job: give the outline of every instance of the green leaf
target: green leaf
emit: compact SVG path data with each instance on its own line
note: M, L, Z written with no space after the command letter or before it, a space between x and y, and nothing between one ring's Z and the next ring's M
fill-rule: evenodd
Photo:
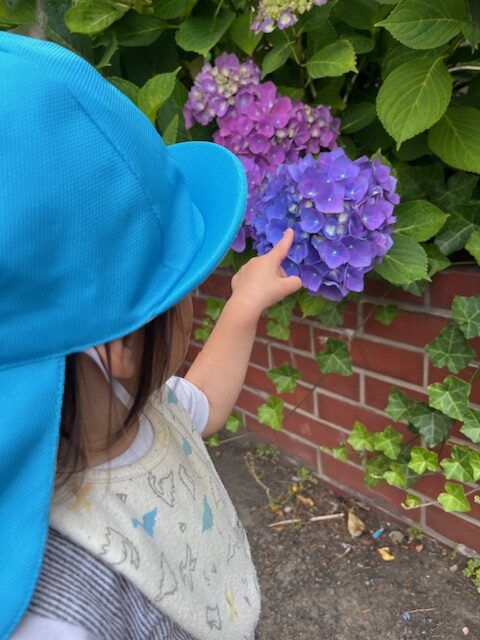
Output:
M388 398L388 404L385 411L392 419L396 421L405 420L409 421L414 412L414 410L416 403L407 396L403 392L392 386Z
M226 430L232 433L236 433L242 425L242 420L239 414L233 411L228 417L225 426Z
M325 327L330 328L334 328L342 325L344 321L343 311L344 307L344 303L337 303L326 300L326 304L323 308L318 315L319 320Z
M165 19L169 19L176 18L183 14L187 8L189 4L189 0L159 0L154 3L154 15L161 18Z
M211 321L206 317L202 322L202 327L195 329L194 334L194 339L200 341L205 342L210 335L213 328Z
M217 321L226 303L225 301L217 298L209 297L206 302L206 315L210 317L213 321Z
M263 60L262 67L262 80L266 76L284 65L289 56L290 50L290 42L286 42L275 46L267 54Z
M332 449L332 453L334 457L335 458L344 462L348 461L348 453L347 448L345 444L342 444L337 447Z
M416 495L412 494L407 494L405 498L405 500L402 504L403 508L408 510L416 507L420 505L422 501L420 497Z
M80 3L70 8L65 14L65 22L68 28L71 32L92 35L99 33L103 31L126 13L129 9L128 5L118 2L107 0L85 0Z
M186 51L192 51L200 54L206 56L210 50L214 47L230 26L235 18L235 14L230 11L222 11L218 16L200 17L190 17L181 24L176 34L175 38L179 47Z
M445 492L439 494L437 500L443 505L445 512L467 512L471 510L470 505L466 497L462 486L448 481L445 485Z
M427 258L424 250L419 244L409 237L399 233L393 233L392 236L394 242L393 246L385 256L382 263L375 265L375 271L390 283L404 285L416 280L427 279Z
M467 297L461 296L455 296L452 305L452 314L455 321L457 322L466 338L469 339L480 336L480 295Z
M374 449L375 434L370 432L363 423L359 421L355 421L351 433L347 439L348 444L356 451L373 451Z
M107 77L108 81L112 84L119 90L123 93L137 106L139 88L133 83L129 81L122 78L116 77Z
M428 240L438 232L444 224L448 217L448 214L442 213L439 209L429 202L424 200L415 200L397 206L395 210L395 215L397 219L395 230L400 233L407 235L417 242L423 242Z
M425 403L418 403L413 414L410 419L411 424L416 428L429 447L433 447L447 439L450 431L454 423L453 419L438 411L435 411Z
M384 481L384 474L390 469L391 461L385 456L379 453L378 455L369 459L364 465L364 482L367 487L374 487Z
M448 106L452 91L452 79L441 57L430 57L426 59L416 60L403 64L394 70L385 80L378 93L376 103L378 116L387 132L396 140L398 149L402 142L411 138L434 125L444 114Z
M470 449L469 450L469 456L470 454L469 463L472 470L473 481L476 482L480 479L480 452Z
M369 30L372 28L374 16L377 10L377 6L374 0L355 0L353 4L351 0L340 0L335 8L335 13L343 22L356 29L362 29Z
M283 427L283 419L284 403L280 398L270 395L267 400L267 402L259 406L257 412L257 418L259 423L269 425L273 430L280 431Z
M15 2L4 0L0 4L0 25L10 25L8 26L24 25L35 21L35 0L16 0Z
M463 248L466 244L472 233L475 229L475 225L470 221L459 215L451 213L441 231L435 238L435 243L443 254L449 255Z
M290 333L290 326L288 325L281 324L271 319L267 324L266 332L268 336L276 339L285 341L289 339Z
M395 156L401 160L409 162L430 154L427 142L427 135L425 131L404 142L398 150L394 150Z
M163 142L167 145L175 144L177 138L179 118L178 114L175 114L172 119L163 132L162 135Z
M480 411L473 409L468 409L464 416L464 423L460 429L461 433L468 437L472 442L476 444L480 444Z
M375 434L374 443L374 449L383 452L388 458L396 460L401 450L401 443L403 439L402 435L391 427L387 426L383 432L379 432Z
M414 446L410 453L410 460L407 466L420 476L428 470L434 472L439 470L440 468L438 460L438 455L435 451L430 451L422 447Z
M390 326L394 320L400 312L400 308L395 305L386 305L381 307L375 312L374 316L377 321L386 326Z
M375 26L383 26L398 40L405 45L414 49L431 49L448 42L461 31L467 19L464 2L457 0L403 0L386 19L376 24Z
M478 151L480 144L480 110L470 107L450 107L440 121L429 131L429 145L432 151L447 164L455 168L480 174L480 155Z
M324 298L320 296L315 296L308 293L308 290L304 289L300 289L298 300L300 309L302 312L302 318L319 315L322 311L328 304L328 301Z
M451 372L456 373L470 364L476 354L466 341L465 337L457 323L453 322L445 327L440 333L435 340L426 345L425 349L433 365L440 368L446 366Z
M350 134L358 131L369 125L376 117L376 109L374 104L366 102L356 103L347 107L342 114L341 125L341 131L345 134Z
M291 393L295 391L297 382L301 374L298 370L287 363L286 363L279 367L270 369L267 373L268 376L276 386L277 393L281 393L286 392Z
M476 262L480 265L480 230L475 229L470 235L468 241L465 246L465 249L475 258Z
M251 26L253 19L253 14L247 11L235 19L230 29L230 36L235 44L244 52L248 55L251 56L262 37L263 33L256 34L252 31Z
M472 469L470 465L470 455L468 447L455 445L452 449L451 456L452 457L441 460L440 464L444 470L445 478L467 483L474 481Z
M445 256L435 244L427 244L429 245L424 245L424 249L427 255L428 263L428 277L431 278L434 274L442 271L450 266L451 264L450 260Z
M295 307L296 301L295 296L289 296L280 302L273 305L267 310L267 315L269 319L274 320L278 323L285 326L289 326L293 316L293 311Z
M325 46L315 53L306 63L307 70L311 78L333 77L340 76L351 71L356 71L355 54L353 47L347 40L338 40Z
M389 470L385 472L383 476L387 483L392 486L403 487L407 486L406 485L405 470L403 465L394 462L391 465Z
M347 343L328 337L325 350L315 355L317 363L324 374L331 373L346 376L352 375L353 372L351 358Z
M141 14L134 11L128 13L119 21L114 25L114 32L120 44L124 46L147 46L155 42L164 30L166 26L164 22L154 16L146 14Z
M211 447L215 447L219 446L220 442L220 439L218 434L214 434L207 439L207 446Z
M442 412L446 415L456 420L462 420L468 409L468 400L472 385L455 376L450 375L445 378L444 383L436 383L432 384L427 387L429 394L429 402L432 407Z
M175 71L170 73L159 74L153 77L139 90L138 97L138 106L152 122L155 122L156 116L158 111L164 103L170 96L174 90L176 78L179 68Z

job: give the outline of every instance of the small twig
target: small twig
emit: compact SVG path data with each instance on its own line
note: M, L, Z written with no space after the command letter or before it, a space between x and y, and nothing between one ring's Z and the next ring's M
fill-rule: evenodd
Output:
M449 72L464 71L462 70L471 71L480 71L480 65L460 65L458 66L449 68L448 70Z
M341 512L343 513L332 514L310 517L306 522L312 522L343 518L345 513ZM268 524L268 527L274 527L289 524L300 523L304 521L300 518L295 518Z
M250 451L245 454L245 461L247 468L252 476L256 482L265 492L267 496L270 505L275 502L272 498L270 488L266 484L261 481L256 472L253 456Z
M408 609L408 613L413 614L411 613L424 612L429 612L437 610L434 608L419 608L421 609L409 610Z

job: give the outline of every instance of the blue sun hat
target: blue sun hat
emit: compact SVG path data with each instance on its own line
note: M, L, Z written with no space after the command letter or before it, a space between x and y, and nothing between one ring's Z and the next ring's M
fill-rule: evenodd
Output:
M20 621L32 597L41 566L47 533L62 409L66 355L127 335L176 303L209 275L229 248L243 219L247 190L245 173L239 160L225 148L208 142L187 142L166 147L154 127L136 106L79 56L55 44L0 31L0 543L2 558L0 573L0 639L8 638Z

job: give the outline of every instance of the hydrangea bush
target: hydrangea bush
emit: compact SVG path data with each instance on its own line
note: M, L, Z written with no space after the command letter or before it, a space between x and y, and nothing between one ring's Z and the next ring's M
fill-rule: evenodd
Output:
M287 339L294 306L330 327L341 323L343 301L361 295L365 278L373 277L420 295L434 275L457 262L480 263L480 91L478 53L480 38L480 14L477 0L147 0L9 0L0 4L0 28L46 37L81 54L144 111L168 144L187 140L212 139L232 150L241 160L248 175L249 195L245 224L225 263L237 267L252 254L268 251L287 225L296 229L295 243L284 266L289 273L299 273L306 288L270 310L269 334L278 339ZM470 340L480 336L480 296L455 296L451 323L425 348L433 366L450 369L444 381L428 386L429 402L416 402L393 388L386 411L393 419L407 422L414 441L406 442L391 426L376 434L357 421L347 441L329 453L344 460L350 448L358 451L364 463L366 484L384 482L410 490L404 507L417 508L422 502L414 492L415 481L425 473L441 473L447 484L435 503L450 511L470 511L468 495L479 491L480 453L471 446L455 443L442 460L439 456L456 422L469 442L480 445L480 411L469 402L472 386L480 381ZM330 339L316 358L323 374L349 375L352 371L348 342ZM272 395L259 409L258 420L275 429L283 425L283 399ZM285 365L268 372L279 393L293 390L300 373ZM221 309L219 301L207 304L208 318L200 330L205 338ZM394 322L397 311L389 305L374 312L379 322ZM226 428L234 432L240 422L232 418ZM467 380L463 370L474 365L474 374Z

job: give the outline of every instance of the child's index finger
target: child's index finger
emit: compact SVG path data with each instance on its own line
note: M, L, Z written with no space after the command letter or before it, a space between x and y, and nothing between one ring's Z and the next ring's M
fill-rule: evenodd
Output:
M270 253L274 255L279 262L279 264L285 259L290 249L294 239L294 232L293 228L287 228L283 236L275 246L271 249Z

